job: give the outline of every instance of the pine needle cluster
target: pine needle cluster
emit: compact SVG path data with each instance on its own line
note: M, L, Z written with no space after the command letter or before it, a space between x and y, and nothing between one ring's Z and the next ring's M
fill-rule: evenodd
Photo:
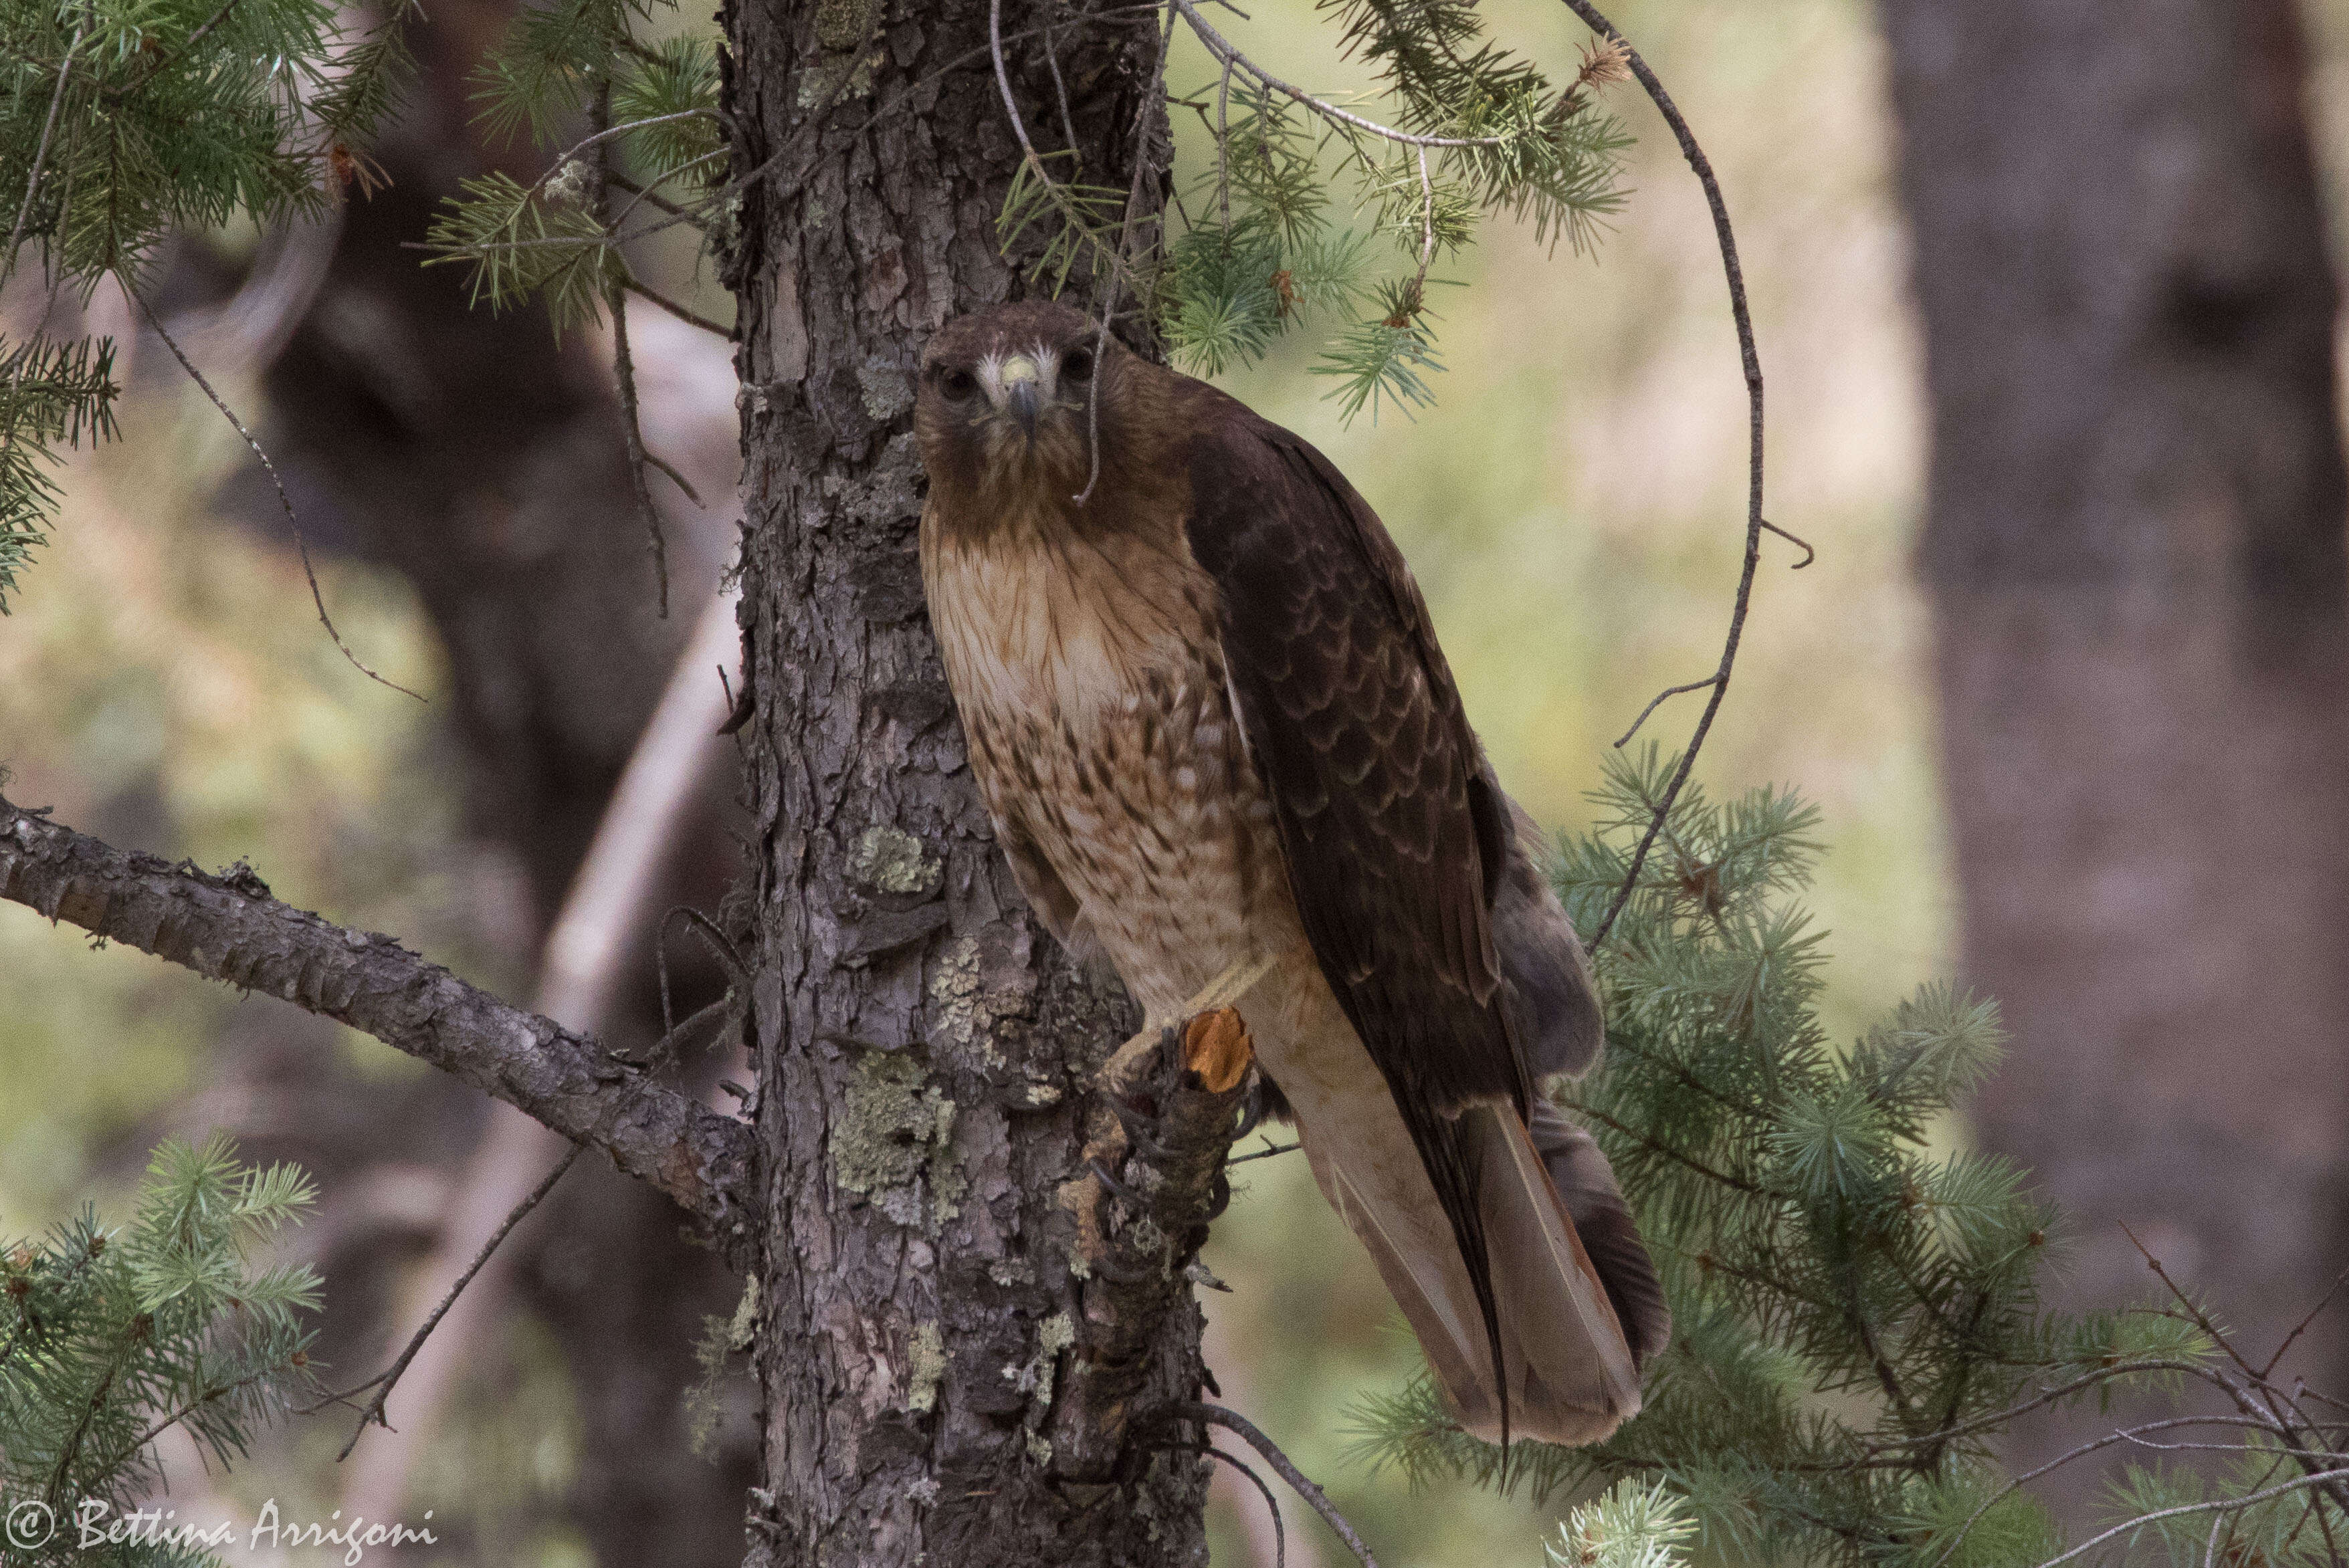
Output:
M1458 1430L1424 1379L1360 1411L1363 1455L1416 1476L1460 1474L1494 1486L1587 1494L1628 1483L1669 1486L1699 1525L1706 1555L1737 1561L1802 1560L1938 1568L2047 1562L2064 1549L2054 1522L1992 1462L1991 1446L2020 1409L2137 1389L2162 1393L2210 1368L2222 1346L2190 1303L2070 1316L2041 1309L2036 1283L2058 1220L2012 1164L1980 1153L1936 1151L1935 1126L1997 1060L2002 1037L1992 1005L1930 985L1857 1040L1837 1047L1818 1023L1823 939L1797 901L1816 856L1816 811L1793 794L1765 789L1718 804L1692 787L1675 804L1612 939L1595 958L1608 1008L1609 1057L1602 1072L1556 1090L1605 1147L1649 1238L1676 1318L1672 1346L1648 1368L1645 1409L1606 1443L1577 1450L1520 1443L1508 1458ZM2114 1504L2132 1521L2181 1501L2228 1501L2239 1540L2263 1540L2263 1562L2318 1561L2349 1519L2321 1488L2304 1485L2248 1511L2232 1505L2279 1480L2276 1445L2253 1440L2226 1476L2128 1470ZM1609 765L1594 833L1561 845L1554 878L1578 926L1590 931L1621 882L1676 761L1650 751ZM2204 1511L2178 1522L2199 1555L2220 1516Z
M10 1564L94 1562L78 1547L74 1522L85 1505L106 1504L104 1518L117 1519L158 1476L153 1445L168 1429L182 1429L210 1460L224 1464L245 1451L254 1431L316 1382L307 1354L314 1336L300 1316L318 1306L319 1282L307 1265L256 1267L252 1255L313 1203L311 1184L295 1166L244 1167L224 1136L199 1147L173 1139L156 1150L129 1225L109 1231L89 1211L37 1240L0 1245L0 1492L13 1510L36 1503L59 1523L54 1538L36 1544L23 1529L0 1554ZM113 1561L145 1565L211 1561L165 1539L112 1545Z
M1346 419L1391 401L1407 410L1432 401L1426 376L1441 370L1428 297L1433 266L1472 243L1478 221L1489 210L1532 221L1537 238L1588 250L1625 200L1619 180L1629 133L1596 105L1598 89L1626 78L1619 49L1595 47L1563 87L1535 65L1486 38L1477 8L1464 0L1323 0L1340 31L1340 48L1376 68L1380 88L1355 108L1301 90L1264 71L1190 6L1179 7L1221 67L1217 77L1179 102L1196 112L1213 139L1216 167L1176 202L1183 227L1170 234L1159 274L1160 326L1178 360L1206 376L1257 359L1299 322L1318 314L1339 319L1313 370L1335 380L1330 394ZM1350 188L1352 218L1342 226L1331 213L1340 184Z
M434 263L460 263L469 269L474 300L502 310L535 297L543 303L557 331L599 320L623 290L640 286L625 253L626 243L667 228L689 223L705 240L730 220L716 44L695 35L647 40L657 16L676 10L674 0L555 0L554 4L523 8L477 74L478 117L492 131L509 138L526 134L550 155L541 176L527 184L502 172L467 181L430 232Z
M0 281L36 258L54 290L85 299L110 274L133 292L160 242L173 232L213 227L238 217L266 224L316 212L367 173L363 149L409 67L398 14L370 28L354 31L327 0L0 0L0 213L9 224ZM0 614L31 549L41 542L58 498L46 473L63 447L113 435L110 343L36 337L0 345Z

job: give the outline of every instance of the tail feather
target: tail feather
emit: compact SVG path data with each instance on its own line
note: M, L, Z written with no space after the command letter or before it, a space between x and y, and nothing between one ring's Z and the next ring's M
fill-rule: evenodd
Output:
M1536 1099L1528 1128L1532 1146L1540 1158L1605 1288L1637 1366L1642 1366L1669 1343L1672 1320L1659 1277L1608 1161L1590 1134L1547 1099Z
M1370 1253L1419 1340L1447 1403L1465 1430L1492 1441L1509 1434L1574 1446L1601 1440L1640 1408L1638 1368L1605 1284L1525 1127L1508 1106L1478 1105L1461 1112L1455 1126L1478 1171L1478 1207L1497 1307L1500 1360L1508 1378L1506 1402L1496 1378L1482 1306L1446 1217L1424 1185L1396 1180L1401 1161L1371 1161L1361 1142L1316 1148L1316 1163L1327 1166L1330 1196Z

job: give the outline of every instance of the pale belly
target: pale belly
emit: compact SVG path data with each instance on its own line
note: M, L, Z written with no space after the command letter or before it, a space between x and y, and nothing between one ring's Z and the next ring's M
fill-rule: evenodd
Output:
M1383 1082L1313 960L1291 893L1274 814L1231 708L1210 604L1164 556L1137 552L1123 558L1023 555L1007 544L985 551L936 549L926 539L925 576L934 626L971 743L972 769L1001 835L1031 845L1079 903L1084 925L1153 1024L1179 1021L1201 990L1232 966L1274 957L1277 965L1239 1005L1260 1057L1309 1130L1375 1110L1396 1117ZM1077 583L1067 565L1098 560L1102 568Z
M1238 1004L1258 1055L1309 1131L1396 1119L1383 1078L1361 1046L1316 961L1295 907L1271 806L1256 776L1216 671L1191 670L1054 724L1030 714L969 712L980 784L999 825L1032 842L1079 902L1091 934L1153 1026L1179 1021L1194 1009L1198 994L1229 969L1270 958L1274 965Z

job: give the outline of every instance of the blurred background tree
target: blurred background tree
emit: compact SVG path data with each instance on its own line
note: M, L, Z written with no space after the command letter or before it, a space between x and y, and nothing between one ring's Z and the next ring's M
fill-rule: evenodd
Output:
M242 451L150 341L131 350L133 444L77 464L56 538L0 636L0 741L31 799L103 836L214 863L263 854L281 894L408 937L514 995L684 628L650 618L637 527L592 338L556 351L530 317L458 316L462 290L414 276L380 240L418 235L433 193L496 164L466 125L464 74L504 21L490 7L434 15L412 118L417 172L349 209L332 244L231 229L185 246L156 300L169 320L291 274L316 292L241 335L243 407L262 377L345 634L388 675L441 699L421 714L325 655ZM2010 998L2020 1073L2068 1060L2074 1027L2117 1042L2054 1088L2024 1076L2018 1103L2064 1111L2028 1152L2059 1173L2092 1128L2145 1162L2107 1192L2072 1189L2091 1260L2134 1193L2196 1244L2189 1276L2234 1305L2301 1310L2300 1260L2340 1256L2340 1117L2326 1118L2322 954L2342 929L2322 767L2248 789L2215 758L2159 833L2132 830L2128 801L2179 770L2169 750L2127 751L2180 718L2176 694L2230 690L2220 675L2147 679L2155 653L2226 647L2238 611L2198 601L2107 658L2143 685L2130 703L2102 702L2059 660L2006 686L2037 738L2026 778L1944 688L1971 971ZM1341 423L1293 343L1229 384L1330 450L1394 527L1425 585L1477 721L1513 787L1549 821L1582 823L1594 758L1652 688L1709 669L1735 552L1743 414L1702 208L1645 107L1625 101L1635 202L1594 268L1498 222L1444 272L1479 285L1436 295L1445 375L1416 422ZM1944 864L1923 608L1907 576L1924 425L1873 16L1839 0L1758 11L1699 1L1628 5L1616 16L1670 79L1733 193L1773 381L1774 513L1822 550L1802 578L1765 575L1734 702L1702 770L1713 780L1795 779L1822 804L1834 846L1816 897L1838 954L1823 1006L1842 1037L1955 957L1960 894ZM324 1153L386 1150L327 1280L337 1302L386 1301L429 1253L462 1198L449 1174L482 1136L469 1096L333 1031L127 960L88 956L13 908L0 911L7 1211L43 1217L175 1127L239 1126L346 1184ZM1375 1284L1298 1171L1267 1161L1217 1232L1209 1262L1241 1289L1211 1325L1211 1360L1396 1558L1525 1553L1526 1506L1454 1491L1432 1507L1344 1465L1334 1408L1409 1366ZM576 1253L515 1271L573 1282L487 1335L434 1497L473 1496L491 1554L557 1562L616 1550L589 1522L613 1478L679 1451L675 1442L601 1450L612 1413L582 1414L591 1311L671 1285ZM2265 105L2251 130L2190 118L2178 136L2227 149L2217 167L2290 170L2295 87L2274 16L2234 33L2183 9L2176 39L2098 13L2070 47L2016 48L2001 68L2056 74L2135 42L2210 90L2142 87L2147 102ZM1971 123L2006 80L1893 6L1904 112ZM2046 108L2013 134L2040 166L1965 176L2067 209L2078 195L2069 75L2004 98ZM732 382L721 363L676 375L672 455L698 418L729 490ZM2087 911L2117 995L2059 1018L2033 1000L2091 963L2075 945L2018 938ZM1247 42L1284 74L1344 86L1309 18L1260 16ZM1581 32L1559 8L1495 5L1495 26L1542 60L1570 61ZM2312 9L2317 145L2339 145L2340 18ZM2199 981L2225 947L2251 1031L2160 999ZM2074 800L2103 813L2092 841L2157 859L2114 877L2037 846L2084 841ZM656 243L637 264L675 295L722 318L726 298ZM2204 361L2251 354L2270 334L2162 317ZM731 1307L726 1289L622 1332L679 1357L695 1312ZM2182 1121L2223 1176L2157 1183ZM2002 655L2011 621L1955 611L1933 565L1947 626ZM384 1326L329 1316L359 1367L414 1314ZM2246 1120L2290 1071L2292 1136L2263 1137ZM2330 746L2321 681L2277 730ZM2006 318L1964 301L1936 325L1929 264L1926 328L1956 336ZM2270 1004L2255 977L2271 949L2309 982ZM2305 426L2312 391L2302 271L2294 418ZM2320 559L2340 530L2318 497L2295 509ZM1178 92L1213 82L1213 65L1185 42L1170 72ZM2238 222L2186 204L2183 232L2233 234ZM129 315L102 293L90 308L128 346ZM1198 177L1205 141L1178 121L1185 179ZM2211 1070L2290 1043L2290 1067ZM607 1226L543 1216L574 1250ZM1224 1550L1244 1553L1247 1516L1219 1511ZM2223 85L2282 57L2261 94ZM2302 827L2269 826L2286 801L2313 801ZM2044 978L1998 967L2009 937ZM2185 1044L2170 1071L2146 1019ZM2110 236L2088 229L2075 253L2100 263ZM682 341L644 365L691 364ZM1932 173L1910 170L1924 219Z
M1964 919L1964 971L2006 1006L2018 1048L1975 1109L1982 1140L2026 1162L2078 1229L2065 1299L2114 1301L2144 1269L2124 1223L2258 1344L2279 1340L2341 1269L2349 1237L2349 544L2336 368L2339 295L2311 125L2309 31L2291 0L2135 6L1886 3L1933 419L1921 561L1940 628L1936 687ZM2349 1315L2327 1314L2299 1340L2289 1371L2333 1388L2349 1374ZM2018 1447L2026 1459L2077 1439L2076 1418Z

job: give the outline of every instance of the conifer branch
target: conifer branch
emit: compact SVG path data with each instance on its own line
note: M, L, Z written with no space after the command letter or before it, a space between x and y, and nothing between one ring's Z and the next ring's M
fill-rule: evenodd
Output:
M498 999L382 936L345 928L276 901L259 879L242 867L220 876L115 849L0 799L0 897L243 989L263 992L349 1026L506 1101L555 1131L608 1152L619 1169L664 1191L713 1230L720 1245L738 1257L752 1235L745 1210L756 1201L745 1181L755 1157L749 1128L654 1082L638 1067L611 1056L596 1041Z
M71 73L73 62L89 26L86 10L84 20L78 25L58 67L58 73L27 180L26 189L15 219L5 255L0 255L0 279L12 275L50 150Z
M1267 88L1284 95L1331 122L1395 144L1420 149L1497 149L1506 146L1506 138L1492 137L1462 138L1414 135L1355 114L1274 76L1244 55L1206 19L1192 0L1169 0L1213 57L1225 65L1235 67Z
M175 49L162 51L149 60L140 72L128 83L110 90L107 96L111 99L119 99L134 92L166 68L179 57L191 52L228 19L242 0L226 0Z

